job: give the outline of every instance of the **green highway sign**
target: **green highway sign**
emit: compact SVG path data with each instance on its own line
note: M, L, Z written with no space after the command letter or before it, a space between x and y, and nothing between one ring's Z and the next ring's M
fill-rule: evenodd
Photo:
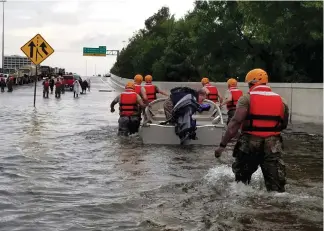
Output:
M83 47L83 56L106 56L106 46L99 46L99 48L93 48Z

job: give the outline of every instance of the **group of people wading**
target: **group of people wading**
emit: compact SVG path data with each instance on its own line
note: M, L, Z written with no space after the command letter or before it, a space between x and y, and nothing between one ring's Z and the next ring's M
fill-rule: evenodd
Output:
M156 86L152 84L152 76L150 75L145 76L145 85L142 86L143 79L142 75L137 74L134 78L134 82L128 82L125 87L125 91L116 97L112 102L110 106L111 108L111 112L115 112L114 106L119 102L119 109L120 113L118 133L120 135L127 136L138 132L141 119L142 121L142 113L145 108L148 104L156 99L158 93L163 95L168 96L168 94L160 89Z
M46 78L42 84L43 84L43 98L49 98L49 92L50 90L52 95L53 94L54 88L55 85L55 98L60 98L61 94L65 94L65 89L66 87L64 83L64 79L60 76L55 80L54 81L54 77L50 78ZM74 98L79 97L79 94L86 94L87 88L90 92L90 84L90 80L86 80L82 81L83 80L74 79L73 85L74 97Z
M5 92L5 88L6 86L8 90L7 91L7 92L11 92L13 91L14 79L13 77L10 77L6 79L4 77L0 77L0 84L1 92Z
M197 98L202 101L205 95L207 99L211 100L221 106L226 105L228 113L227 129L218 148L215 151L215 157L219 158L230 141L239 134L239 137L233 151L233 156L235 160L232 166L236 181L249 184L253 173L257 170L260 164L264 177L265 185L268 191L285 192L286 176L285 164L282 159L283 147L283 142L281 134L282 130L287 129L289 114L289 109L283 98L276 93L274 93L268 85L268 74L263 70L258 68L252 70L247 73L245 80L250 90L245 94L238 88L236 79L231 78L227 82L228 87L224 99L219 92L217 87L210 84L208 78L203 78L201 82L203 86L196 94ZM156 99L156 94L160 93L168 97L168 94L160 90L152 84L152 76L145 76L146 85L141 86L142 80L142 76L136 75L133 82L128 82L125 87L125 91L115 98L111 104L111 112L115 112L114 105L120 103L119 134L124 135L132 134L138 132L141 118L141 111L146 107L148 103ZM172 100L167 100L168 104L164 105L166 115L167 117L167 109L173 107Z

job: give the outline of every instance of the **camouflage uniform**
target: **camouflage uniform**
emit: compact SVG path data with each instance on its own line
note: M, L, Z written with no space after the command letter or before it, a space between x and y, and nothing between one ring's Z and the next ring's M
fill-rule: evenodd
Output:
M229 110L227 113L228 116L227 121L227 125L228 125L230 121L233 117L235 113L235 109L231 109L233 110Z
M235 161L232 166L232 169L235 175L235 179L238 183L240 181L246 184L249 184L253 173L257 170L259 165L261 167L266 187L268 191L274 191L283 192L285 191L286 175L285 165L282 159L283 147L281 135L264 138L244 133L240 135L240 136L234 148L233 155ZM243 95L238 102L237 107L249 108L249 95ZM285 102L285 114L289 113L288 107Z
M118 135L124 136L128 136L129 134L133 134L138 132L140 125L141 118L140 113L141 113L140 108L138 108L138 112L131 116L124 116L120 115L120 117L118 121L119 126L118 129ZM118 95L114 100L113 102L118 103L120 99L120 95ZM141 99L141 98L138 94L137 96L137 101L138 103Z
M169 98L165 100L164 105L163 105L166 118L167 121L171 119L172 117L173 104L171 99L169 96Z
M227 117L228 115L227 120L227 125L228 125L230 121L233 117L235 113L235 109L232 109L227 111ZM232 97L231 92L228 90L226 90L225 96L225 100L229 99L229 97Z
M118 121L119 125L118 131L118 135L127 136L127 135L137 133L139 130L140 123L141 119L140 116L121 116Z

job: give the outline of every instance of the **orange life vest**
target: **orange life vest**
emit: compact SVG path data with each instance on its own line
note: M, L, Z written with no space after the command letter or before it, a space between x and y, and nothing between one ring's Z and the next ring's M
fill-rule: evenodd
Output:
M155 85L152 85L151 83L147 83L144 85L145 91L146 89L147 98L149 103L153 101L157 98L156 95L157 91L156 93L156 89Z
M249 111L248 115L243 124L242 129L243 132L260 137L267 137L281 134L282 129L282 125L284 117L284 107L282 99L279 95L273 92L269 86L260 85L255 87L248 92L250 95L250 102Z
M141 90L142 86L137 84L135 84L135 92L141 96Z
M239 89L236 87L230 87L229 90L232 96L232 101L228 102L227 105L227 110L235 110L236 108L237 103L239 99L243 94L243 92Z
M121 117L122 116L131 116L137 113L138 111L137 98L137 94L135 91L128 89L126 89L126 91L120 94L120 98L119 102L120 108L119 108Z
M209 90L209 94L207 95L207 99L208 99L214 102L215 103L219 102L218 101L218 89L216 87L209 84L206 84L205 87Z

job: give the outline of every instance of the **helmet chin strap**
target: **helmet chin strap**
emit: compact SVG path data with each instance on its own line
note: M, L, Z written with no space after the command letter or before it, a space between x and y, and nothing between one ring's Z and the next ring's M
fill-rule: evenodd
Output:
M266 83L262 83L253 81L250 81L248 84L248 86L250 90L254 87L261 85L266 85Z
M255 86L255 83L249 82L248 85L249 88L253 88L251 87Z

